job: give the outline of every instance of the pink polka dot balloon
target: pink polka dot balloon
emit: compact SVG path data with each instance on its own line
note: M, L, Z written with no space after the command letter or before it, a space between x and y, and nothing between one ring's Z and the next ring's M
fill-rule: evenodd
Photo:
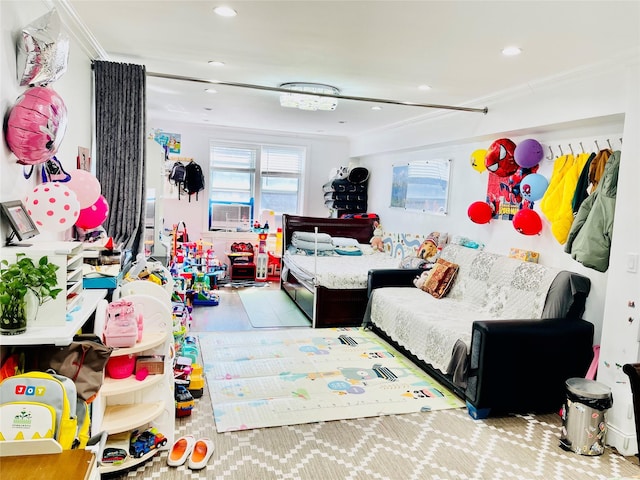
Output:
M25 205L29 214L39 229L50 232L59 232L72 227L78 219L80 211L80 206L75 193L65 186L65 184L58 182L49 182L38 185L31 194L27 195L24 200Z
M100 195L97 201L91 206L80 210L80 213L76 225L84 230L95 228L101 225L107 218L109 210L109 206L104 196Z
M84 209L94 205L99 198L101 193L101 186L97 178L89 172L84 170L76 169L68 171L68 173L72 178L66 183L66 186L76 193L81 209Z

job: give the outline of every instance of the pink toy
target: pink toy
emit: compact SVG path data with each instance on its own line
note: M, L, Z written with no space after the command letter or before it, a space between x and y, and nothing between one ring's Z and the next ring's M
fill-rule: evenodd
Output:
M18 98L9 115L6 131L6 140L10 149L18 158L19 163L29 165L42 163L52 157L57 152L66 130L67 120L67 109L62 99L53 89L46 87L34 87L27 90Z
M136 312L134 303L125 299L110 302L107 307L105 324L104 329L104 342L107 346L124 348L128 347L132 347L141 339L143 323L141 320L140 314Z

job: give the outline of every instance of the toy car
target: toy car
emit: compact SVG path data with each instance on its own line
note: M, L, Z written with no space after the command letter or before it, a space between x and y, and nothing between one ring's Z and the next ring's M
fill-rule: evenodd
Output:
M128 454L124 449L118 448L113 448L109 447L104 449L102 458L101 463L117 465L121 464L125 461Z
M150 451L161 447L167 444L167 440L165 436L157 431L154 427L141 433L135 431L131 436L129 452L134 458L139 458Z

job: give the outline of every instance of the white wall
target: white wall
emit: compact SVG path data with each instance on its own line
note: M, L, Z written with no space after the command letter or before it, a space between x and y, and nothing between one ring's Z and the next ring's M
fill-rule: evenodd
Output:
M608 415L607 442L627 456L636 453L633 401L626 376L622 371L622 364L640 362L640 280L637 272L628 271L628 259L640 251L640 137L640 62L637 54L597 68L514 90L511 94L495 100L487 99L489 112L486 116L466 113L434 114L420 121L352 139L351 154L372 171L369 191L370 209L379 213L387 231L426 232L436 229L466 235L485 242L488 250L505 254L511 245L541 252L540 262L585 274L593 281L584 318L595 324L595 343L601 343L598 380L611 388L614 404ZM598 140L600 148L608 147L607 139L622 152L619 174L616 209L609 269L605 274L588 269L571 259L550 233L546 221L540 236L525 237L517 233L508 221L493 221L486 225L475 225L467 217L467 206L474 201L484 199L488 173L480 175L469 166L469 156L475 149L488 147L492 141L507 136L517 143L526 138L535 138L558 154L560 143L567 154L569 142L577 152L580 140L588 151L595 148L594 140ZM449 215L441 217L411 213L389 208L391 167L394 163L428 158L451 158L453 162ZM553 165L552 161L543 160L540 171L548 177Z
M596 325L596 341L600 341L608 283L613 267L606 274L585 268L566 254L550 232L546 220L541 235L528 237L517 233L509 221L495 220L485 225L476 225L467 218L467 208L472 202L485 199L488 172L479 174L470 167L469 156L474 150L488 147L492 141L502 137L511 138L516 144L526 138L535 138L545 146L545 154L549 155L548 145L552 147L556 156L560 155L559 144L567 154L569 142L578 153L581 141L587 151L596 150L595 139L601 148L606 148L608 138L615 149L623 149L615 240L621 237L629 240L614 242L614 248L625 242L625 251L638 251L638 229L627 224L640 224L638 188L627 187L628 182L638 182L622 172L630 168L637 168L639 147L637 137L628 126L640 109L638 104L630 101L633 76L637 74L637 58L622 64L616 64L588 73L583 71L573 79L564 78L517 91L508 96L488 102L488 115L465 113L436 113L421 121L352 139L351 151L361 164L371 170L369 210L379 214L386 231L426 233L434 229L467 236L484 242L490 252L507 253L510 247L524 248L541 252L540 262L585 274L592 279L592 288L585 318ZM389 208L391 167L394 163L431 158L448 158L453 160L450 193L449 214L443 217ZM539 171L549 179L554 160L544 159ZM618 263L619 253L612 252L612 267ZM626 279L632 280L637 288L637 275ZM623 147L619 140L626 133ZM615 285L619 278L616 267Z
M326 217L330 214L323 202L322 185L328 181L331 168L349 163L349 145L347 139L343 138L314 136L285 135L263 131L254 131L213 127L207 127L182 123L170 124L149 119L148 130L158 129L168 132L181 134L181 151L179 156L194 158L202 167L205 178L205 191L199 193L199 202L193 197L190 203L184 195L181 200L166 198L162 200L165 226L169 228L180 221L185 221L191 239L198 239L208 227L208 217L206 189L209 185L209 158L210 142L214 140L225 141L233 141L260 144L273 144L306 146L308 156L305 168L304 193L304 203L301 210L306 215Z
M69 60L66 73L50 86L63 98L67 109L68 126L56 157L60 160L65 170L75 169L78 146L91 147L92 131L91 111L92 95L92 76L90 60L70 34ZM16 54L16 38L24 27L50 10L48 1L21 1L1 0L0 5L0 46L1 50L0 87L0 106L5 119L19 95L27 89L20 86L17 75ZM3 140L0 150L0 200L4 201L22 199L24 195L34 188L39 181L39 176L34 175L28 180L24 179L22 166L16 163L16 158ZM41 233L37 241L55 238L65 238L65 232L57 234ZM0 234L4 237L8 232L2 230Z

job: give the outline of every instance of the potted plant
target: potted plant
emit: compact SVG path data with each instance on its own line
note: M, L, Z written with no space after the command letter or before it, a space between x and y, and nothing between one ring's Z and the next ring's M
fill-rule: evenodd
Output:
M37 264L23 253L18 253L15 264L5 260L0 261L0 334L9 335L25 333L27 324L27 300L30 293L35 299L35 304L37 308L49 299L55 299L62 289L58 288L57 273L59 266L48 262L48 256L41 257Z

